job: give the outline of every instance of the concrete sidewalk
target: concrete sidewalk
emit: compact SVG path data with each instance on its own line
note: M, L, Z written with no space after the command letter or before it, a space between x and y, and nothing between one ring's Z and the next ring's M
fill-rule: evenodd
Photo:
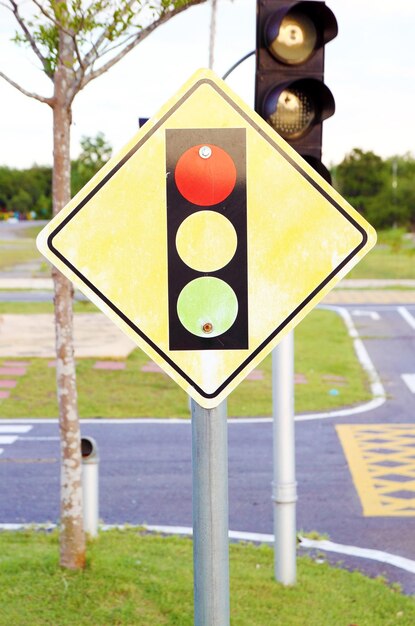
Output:
M415 290L415 279L346 279L340 281L335 288L335 291L347 289L364 290L378 290L380 291L392 289L403 290ZM38 290L53 289L53 282L50 277L36 278L17 276L7 276L0 272L0 289L15 290L21 289L30 290Z
M0 318L0 357L31 357L52 358L56 357L55 340L55 326L53 314L20 315L16 314L2 314ZM90 357L103 358L107 357L118 358L126 358L131 351L136 347L135 343L130 339L110 320L103 313L81 313L74 316L74 340L76 356L81 358Z
M363 288L359 289L339 288L335 288L323 299L322 304L344 305L385 304L400 305L411 304L415 304L415 289L393 289Z
M409 279L390 280L368 279L343 279L326 297L322 302L326 304L415 304L415 280ZM53 282L51 278L8 277L0 275L0 290L53 290ZM9 301L13 300L12 293Z
M0 357L32 357L55 358L55 327L53 314L2 314L0 318ZM77 313L74 317L75 352L78 357L105 358L105 357L124 358L135 348L135 344L102 313ZM387 304L396 305L415 304L415 280L392 281L388 280L355 280L345 279L323 299L322 304L343 305L367 305ZM53 289L52 279L22 278L0 278L0 289ZM13 302L13 295L11 291L9 300Z

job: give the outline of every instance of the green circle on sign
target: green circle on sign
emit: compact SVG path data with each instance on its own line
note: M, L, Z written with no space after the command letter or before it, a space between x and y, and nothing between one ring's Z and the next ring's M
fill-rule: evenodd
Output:
M237 235L234 227L230 221L220 213L208 210L203 210L192 214L181 223L176 236L176 244L177 250L182 260L193 269L202 272L213 272L227 265L234 255L237 247Z
M235 292L226 282L214 277L207 276L195 279L186 285L180 293L177 304L177 311L180 321L189 332L197 336L206 338L219 336L225 332L233 325L238 313L238 302Z

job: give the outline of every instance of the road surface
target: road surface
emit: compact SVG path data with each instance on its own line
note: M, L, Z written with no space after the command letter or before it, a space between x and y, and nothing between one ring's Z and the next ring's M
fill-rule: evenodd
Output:
M415 306L391 306L372 305L348 308L387 392L387 401L377 409L364 413L349 413L342 417L310 420L299 419L296 424L296 448L298 489L297 528L305 532L316 531L327 534L333 542L374 549L415 560ZM191 423L131 421L127 423L98 422L82 424L82 434L96 438L100 452L100 519L109 524L123 523L181 526L191 526ZM57 423L26 422L1 423L0 436L0 512L0 523L57 522L59 514L59 447ZM244 423L230 421L229 426L229 459L230 529L272 534L272 422ZM358 567L372 575L386 573L389 579L400 581L408 593L415 593L414 576L399 568L364 559L331 555L331 560L345 562L347 566Z

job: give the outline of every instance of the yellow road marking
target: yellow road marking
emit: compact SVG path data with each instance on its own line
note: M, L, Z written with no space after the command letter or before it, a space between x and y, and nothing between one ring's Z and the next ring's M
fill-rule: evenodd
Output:
M362 504L364 516L415 516L415 425L409 424L361 424L357 425L337 425L336 430L341 442L355 486Z

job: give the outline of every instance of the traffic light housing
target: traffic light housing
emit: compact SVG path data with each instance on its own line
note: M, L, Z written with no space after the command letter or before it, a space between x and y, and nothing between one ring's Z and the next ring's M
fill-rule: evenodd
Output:
M168 269L169 345L170 350L231 350L248 348L247 219L246 180L246 131L242 128L220 129L166 129L167 257Z
M300 2L289 0L258 0L257 9L256 79L255 84L255 110L308 162L329 181L331 175L321 162L322 122L333 114L335 110L334 98L324 82L324 45L337 36L337 21L331 10L321 1L308 0Z

